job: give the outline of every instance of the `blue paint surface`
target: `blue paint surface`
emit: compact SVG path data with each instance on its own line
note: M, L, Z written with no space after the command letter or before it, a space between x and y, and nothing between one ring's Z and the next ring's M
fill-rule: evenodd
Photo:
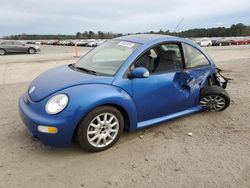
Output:
M216 67L212 59L198 46L188 39L159 35L137 35L133 36L127 36L114 39L115 40L127 41L141 44L120 67L114 76L99 76L77 71L66 65L57 67L49 70L43 73L32 81L28 90L34 86L36 89L30 94L27 92L20 97L19 102L19 109L20 115L24 123L31 133L40 139L44 144L57 147L62 147L69 146L77 126L87 113L99 106L106 105L113 105L118 106L126 112L128 116L129 131L134 130L192 113L200 111L199 100L200 88L204 86L205 82L209 76L215 72ZM208 60L210 64L207 66L191 69L185 69L159 74L151 75L147 78L130 79L126 75L131 64L144 52L151 47L160 44L169 42L180 43L184 43L192 46L201 52ZM53 115L48 114L45 110L45 105L49 99L58 94L66 94L69 98L69 102L66 108L60 113ZM44 125L58 127L58 133L54 134L50 134L42 133L37 130L38 125Z

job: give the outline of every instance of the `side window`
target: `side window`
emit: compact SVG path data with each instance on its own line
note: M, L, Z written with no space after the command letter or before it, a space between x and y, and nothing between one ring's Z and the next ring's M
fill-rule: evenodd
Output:
M15 41L14 40L13 45L22 45L22 43Z
M10 42L5 41L5 42L0 43L3 45L10 45Z
M148 69L151 74L155 74L160 73L177 70L181 69L182 61L180 47L178 44L162 44L151 49L146 52L134 63L134 67L144 67Z
M154 70L156 60L157 62L158 56L155 50L153 49L151 49L149 50L142 55L134 64L134 68L141 67L143 67L149 70L149 71L151 74Z
M200 51L189 45L185 44L183 44L184 48L185 57L186 61L186 68L192 68L204 66L209 65L209 63L207 59Z

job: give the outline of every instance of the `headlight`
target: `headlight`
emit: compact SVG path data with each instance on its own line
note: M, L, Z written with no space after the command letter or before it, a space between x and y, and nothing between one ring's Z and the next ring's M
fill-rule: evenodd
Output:
M64 94L60 94L53 96L47 103L45 109L48 114L56 114L60 112L67 106L68 102L68 96Z

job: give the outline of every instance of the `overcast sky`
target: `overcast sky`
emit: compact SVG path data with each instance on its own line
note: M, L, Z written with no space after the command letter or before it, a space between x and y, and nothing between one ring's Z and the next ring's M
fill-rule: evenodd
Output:
M30 34L74 34L78 31L92 30L97 31L99 30L104 31L121 32L125 33L130 32L144 32L152 30L157 31L161 29L173 31L179 22L184 19L178 30L183 30L196 27L202 27L229 26L233 24L241 22L250 25L250 0L153 0L127 0L123 1L119 0L54 0L1 0L0 7L0 36L25 33Z

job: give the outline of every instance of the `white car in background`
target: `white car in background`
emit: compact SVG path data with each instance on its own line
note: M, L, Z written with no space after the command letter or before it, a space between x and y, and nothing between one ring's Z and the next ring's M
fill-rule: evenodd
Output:
M212 46L212 41L209 39L201 39L195 42L199 45L199 46L204 47Z
M97 46L97 42L95 41L91 41L87 43L86 46L89 47L96 47Z

